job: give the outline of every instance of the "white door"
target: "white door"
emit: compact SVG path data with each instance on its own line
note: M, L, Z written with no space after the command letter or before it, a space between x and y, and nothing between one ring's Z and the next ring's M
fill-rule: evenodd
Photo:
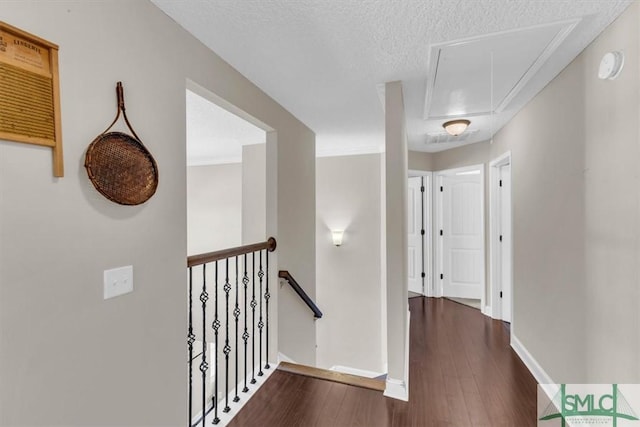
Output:
M442 181L442 216L441 227L443 253L442 258L442 274L443 296L476 299L480 300L484 291L484 249L483 216L482 209L484 192L481 171L477 170L454 173L444 175Z
M422 233L423 227L423 220L422 207L423 209L422 190L423 186L422 177L410 177L408 187L408 222L408 291L416 293L423 294L423 279L422 275L423 269L423 255L422 251L423 243L423 237Z
M511 322L512 318L512 309L511 305L512 299L512 270L511 250L512 246L511 225L511 180L510 163L502 166L498 167L498 175L499 179L498 194L499 234L499 260L500 288L501 316L504 321Z

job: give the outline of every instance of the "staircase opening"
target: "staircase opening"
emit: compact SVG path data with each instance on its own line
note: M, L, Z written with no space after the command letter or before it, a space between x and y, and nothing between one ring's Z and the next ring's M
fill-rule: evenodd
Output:
M265 178L266 164L266 131L210 99L216 98L203 96L195 91L186 89L187 140L187 231L188 255L203 253L263 240L266 234Z
M250 393L255 391L272 370L272 364L269 360L270 332L274 326L270 300L275 288L269 279L270 266L269 254L276 249L276 240L270 237L267 241L228 249L191 256L187 258L188 276L187 294L188 314L187 349L188 383L188 426L205 425L208 417L212 424L226 423L235 412L248 400Z
M270 268L275 271L275 239L266 240L267 148L267 134L271 134L270 144L278 143L275 131L230 103L189 80L185 91L187 147L187 254L188 274L185 290L186 302L188 307L187 358L189 426L215 424L225 425L273 370L274 359L270 357L270 334L277 330L274 313L274 287L277 281L276 274L270 275Z

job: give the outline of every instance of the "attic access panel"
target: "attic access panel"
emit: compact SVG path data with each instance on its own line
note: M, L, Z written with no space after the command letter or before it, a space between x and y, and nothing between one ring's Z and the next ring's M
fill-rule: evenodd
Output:
M58 46L0 21L0 139L43 146L51 147L53 152L53 176L64 177L60 107L58 60Z
M425 119L446 119L452 117L476 116L502 112L560 46L580 20L572 20L485 35L433 45L431 49L431 58L425 105Z

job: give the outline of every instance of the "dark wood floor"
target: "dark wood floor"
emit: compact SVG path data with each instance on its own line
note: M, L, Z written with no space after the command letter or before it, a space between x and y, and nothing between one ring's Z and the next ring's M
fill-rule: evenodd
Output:
M404 402L384 397L381 392L276 371L233 420L231 426L287 427L292 426L426 426L488 426L523 427L536 425L536 381L509 346L509 329L504 323L486 318L478 310L445 299L411 298L410 303L411 316L410 371L410 402Z

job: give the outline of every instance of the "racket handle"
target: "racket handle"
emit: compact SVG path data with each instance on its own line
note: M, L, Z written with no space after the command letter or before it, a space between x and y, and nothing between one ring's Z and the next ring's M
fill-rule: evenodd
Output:
M118 108L123 111L125 110L124 98L122 82L118 81L116 87L118 106Z

